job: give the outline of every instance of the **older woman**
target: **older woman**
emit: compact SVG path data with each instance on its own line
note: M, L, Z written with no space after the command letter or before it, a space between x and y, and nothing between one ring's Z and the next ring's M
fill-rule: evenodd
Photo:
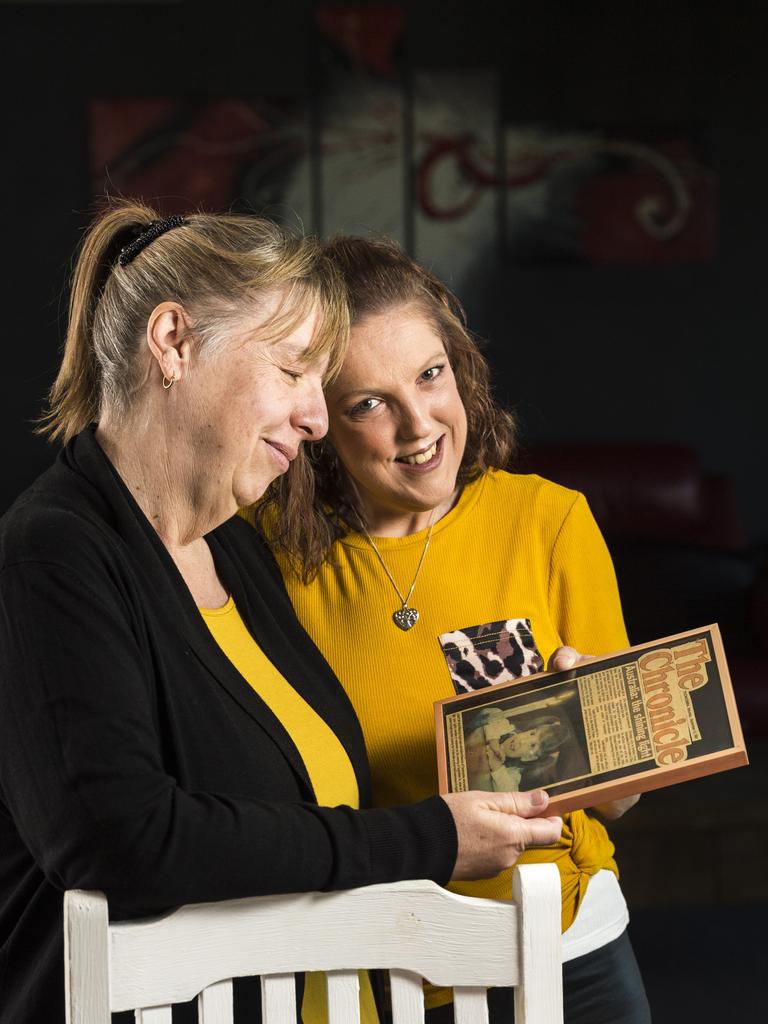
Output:
M554 667L570 667L578 650L601 654L627 646L615 577L608 553L583 497L539 478L504 472L513 450L513 419L492 403L486 365L464 323L462 310L452 293L392 243L340 237L326 249L346 278L352 312L352 341L341 372L327 391L330 422L328 440L311 448L314 501L303 477L301 494L286 477L277 496L281 515L262 510L297 613L344 685L360 718L371 762L375 804L386 807L437 792L433 703L457 691L510 680L539 670L554 656ZM551 849L532 851L523 859L555 862L562 878L566 1021L591 1023L647 1021L647 1002L626 933L627 909L618 884L612 844L602 823L590 813L569 814L561 836ZM503 898L511 895L508 872L492 879L453 887L461 893ZM428 1004L436 1021L451 997L448 991L428 991ZM605 818L621 815L633 799L600 808ZM509 1019L509 992L499 994L498 1020Z
M235 514L289 468L303 442L319 440L328 425L321 383L342 357L349 319L337 274L318 249L257 218L193 215L162 220L145 206L125 205L105 215L87 234L75 269L66 349L52 397L47 429L67 443L56 462L9 510L0 524L0 1022L51 1024L63 1020L62 889L103 889L116 916L141 916L178 904L298 890L332 889L411 877L448 878L495 872L512 863L526 841L551 842L560 821L532 817L547 800L427 799L414 807L358 811L369 795L369 777L363 740L352 708L332 673L297 621L271 556ZM242 984L236 994L237 1020L258 1021L258 985ZM311 984L304 1002L306 1020L317 1019ZM363 1019L374 1019L370 1000Z

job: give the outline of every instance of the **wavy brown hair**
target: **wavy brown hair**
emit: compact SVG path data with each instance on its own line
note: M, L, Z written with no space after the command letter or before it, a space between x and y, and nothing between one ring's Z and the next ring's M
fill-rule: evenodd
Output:
M325 243L324 251L340 271L346 285L352 327L371 316L405 305L416 307L429 322L443 342L467 416L467 441L457 480L461 486L479 477L486 469L508 467L515 449L515 419L495 402L491 392L489 368L475 336L468 329L464 309L454 294L435 276L412 260L394 240L339 236ZM278 480L256 513L273 546L288 554L296 572L307 582L315 576L335 540L349 532L355 520L353 496L345 471L328 439L313 445L294 462L289 473Z

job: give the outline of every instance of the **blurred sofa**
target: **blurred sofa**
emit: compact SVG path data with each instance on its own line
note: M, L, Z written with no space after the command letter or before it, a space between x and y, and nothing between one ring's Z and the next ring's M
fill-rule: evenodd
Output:
M745 736L768 738L768 567L764 549L747 546L742 527L734 487L730 478L703 473L694 451L685 445L652 443L571 443L529 446L521 453L517 469L537 474L585 493L614 558L630 641L638 643L717 621L722 633Z

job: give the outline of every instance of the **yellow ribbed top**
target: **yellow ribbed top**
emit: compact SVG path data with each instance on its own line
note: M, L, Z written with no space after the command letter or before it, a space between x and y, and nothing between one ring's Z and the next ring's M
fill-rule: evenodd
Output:
M418 801L438 791L433 703L455 693L439 640L440 634L485 623L521 618L530 620L534 641L545 662L557 646L569 644L586 654L601 654L624 648L627 643L613 566L602 538L583 496L535 476L492 471L465 487L457 505L434 526L431 543L410 603L421 615L410 632L399 631L390 618L401 603L365 536L353 533L337 543L313 583L305 585L291 573L287 559L278 556L296 612L334 670L351 699L362 726L371 763L374 801L379 806ZM524 853L520 863L555 861L562 875L563 930L572 923L590 876L603 867L614 869L613 847L601 822L580 811L567 816L559 846ZM401 591L407 593L424 546L426 530L403 538L375 538L376 544ZM452 890L469 895L511 898L510 871L493 879L451 885ZM449 993L430 994L429 1006L448 1001Z
M357 808L359 804L359 794L353 766L336 734L273 665L249 633L231 596L227 603L219 609L200 609L202 616L217 643L238 671L270 708L289 733L303 760L318 802L322 806L337 806L342 804ZM327 1024L327 1003L324 975L309 972L305 977L305 988L301 1011L303 1024ZM369 979L365 972L360 972L361 990L361 1024L377 1024L378 1020Z

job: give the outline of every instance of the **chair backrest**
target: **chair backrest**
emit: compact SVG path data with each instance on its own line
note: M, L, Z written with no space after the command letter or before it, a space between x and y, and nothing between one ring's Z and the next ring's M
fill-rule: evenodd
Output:
M471 899L453 894L428 881L411 881L330 893L307 893L185 906L161 918L109 924L107 901L100 892L67 891L64 908L67 1024L109 1024L111 1012L134 1009L137 1024L171 1024L171 1004L198 997L199 1024L233 1024L231 978L261 976L263 1024L296 1024L294 973L309 971L327 972L329 1024L353 1024L359 1020L358 969L389 970L394 1024L423 1024L424 1014L421 979L453 988L456 1024L487 1024L486 987L515 986L516 1024L562 1024L559 873L553 865L527 865L514 871L513 901Z

